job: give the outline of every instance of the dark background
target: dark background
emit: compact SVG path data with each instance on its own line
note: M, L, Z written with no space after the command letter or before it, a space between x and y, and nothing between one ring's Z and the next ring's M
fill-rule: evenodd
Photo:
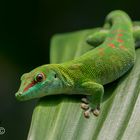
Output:
M24 73L29 71L38 66L49 62L49 50L50 38L56 33L61 33L90 28L103 25L105 16L112 10L117 9L121 9L126 11L130 15L133 20L140 20L140 14L139 3L135 0L132 1L128 0L95 0L74 0L76 1L68 0L63 1L61 0L56 1L50 0L7 0L3 1L0 1L0 127L4 127L6 131L5 135L0 135L0 140L25 140L27 136L30 125L32 112L34 107L36 103L36 100L33 100L25 102L19 102L15 99L14 94L18 90L20 83L20 76Z

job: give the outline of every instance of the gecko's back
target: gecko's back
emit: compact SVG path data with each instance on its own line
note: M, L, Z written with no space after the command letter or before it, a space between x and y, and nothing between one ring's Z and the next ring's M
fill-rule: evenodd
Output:
M132 26L131 21L127 14L121 11L117 11L110 13L107 17L106 22L109 29L110 27L110 32L105 41L105 42L96 48L83 55L77 59L76 59L70 63L69 64L69 65L74 64L82 64L81 67L81 71L85 71L80 75L84 74L84 79L85 77L93 79L97 82L103 85L113 81L121 76L125 73L133 66L135 59L135 54L134 41L132 31ZM80 74L79 72L77 73L74 74Z

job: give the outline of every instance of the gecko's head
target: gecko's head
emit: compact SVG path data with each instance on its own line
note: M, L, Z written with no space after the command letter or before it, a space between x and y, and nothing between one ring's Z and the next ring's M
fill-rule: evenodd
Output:
M15 95L18 100L28 100L33 98L37 98L53 94L57 94L59 88L60 90L63 85L61 78L54 70L49 67L49 65L44 65L35 69L28 73L24 74L21 78L21 83L20 87L18 91Z

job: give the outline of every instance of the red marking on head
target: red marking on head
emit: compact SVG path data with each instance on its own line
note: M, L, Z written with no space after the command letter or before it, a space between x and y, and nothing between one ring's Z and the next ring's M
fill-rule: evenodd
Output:
M119 35L118 33L118 36L122 36L124 35L120 33Z
M123 40L119 38L116 40L121 43L123 42Z
M111 43L107 45L110 46L108 47L115 48L115 45Z
M36 83L37 82L33 81L25 87L23 91L24 92L28 90L29 88L33 87Z

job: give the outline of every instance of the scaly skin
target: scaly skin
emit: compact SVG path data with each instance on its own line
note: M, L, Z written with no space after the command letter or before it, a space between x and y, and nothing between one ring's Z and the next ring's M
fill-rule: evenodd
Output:
M115 80L121 76L129 70L134 64L135 60L135 56L134 41L131 21L127 14L122 11L112 11L107 17L105 22L109 25L113 25L108 29L110 29L103 44L88 52L78 58L71 61L60 64L50 64L41 66L33 70L29 73L25 74L21 77L22 82L19 90L16 94L17 99L22 100L28 100L33 98L37 98L49 95L53 95L65 93L66 94L80 94L87 95L87 99L83 99L84 104L82 102L81 107L85 110L84 114L87 119L90 115L90 112L97 116L99 115L100 105L102 101L104 90L103 85L111 82Z

